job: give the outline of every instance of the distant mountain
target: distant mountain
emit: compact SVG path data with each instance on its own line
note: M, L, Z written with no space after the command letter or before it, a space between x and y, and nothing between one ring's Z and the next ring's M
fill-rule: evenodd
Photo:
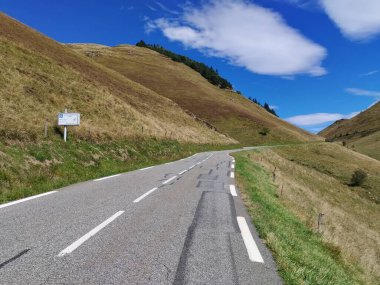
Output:
M337 141L341 142L350 148L357 150L357 151L377 159L380 160L380 101L373 106L350 119L341 120L337 121L320 132L319 135L323 136L329 141Z

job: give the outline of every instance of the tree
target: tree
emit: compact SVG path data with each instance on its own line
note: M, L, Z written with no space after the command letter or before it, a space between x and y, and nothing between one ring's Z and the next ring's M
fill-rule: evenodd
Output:
M358 186L362 185L367 177L367 175L363 170L359 169L357 170L355 170L351 177L350 186Z
M143 47L147 47L147 44L142 40L140 40L136 45L136 46Z
M278 116L274 109L269 106L270 105L265 102L264 107L263 105L264 109L265 109L270 113L278 117Z
M264 127L260 130L259 134L263 135L261 136L267 136L265 135L269 134L270 131L271 130L266 127Z
M183 63L199 73L205 78L212 84L217 86L223 89L232 89L232 84L225 79L220 76L217 70L212 67L207 66L203 63L195 61L185 56L177 54L166 49L159 45L155 44L151 45L152 44L147 44L141 40L136 45L136 46L148 48L160 53L170 58L174 61Z

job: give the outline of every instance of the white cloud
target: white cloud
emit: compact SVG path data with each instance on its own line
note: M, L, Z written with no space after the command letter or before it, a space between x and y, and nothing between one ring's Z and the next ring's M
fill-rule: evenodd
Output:
M347 88L346 91L347 92L355 95L362 96L374 97L380 99L380 92L378 91L373 91L361 89L355 88Z
M379 73L379 70L375 70L365 73L359 75L360 77L364 77L373 75Z
M274 105L270 105L269 107L274 110L278 110L280 108L278 106Z
M303 115L294 116L286 119L286 121L299 126L315 126L329 122L333 122L342 119L350 119L360 113L358 112L353 112L351 113L346 115L337 113L318 113Z
M224 58L234 65L244 67L252 72L260 74L282 76L289 76L299 74L308 74L314 76L322 76L327 72L320 64L327 54L326 49L306 38L298 31L288 26L281 16L277 13L244 0L211 0L203 2L203 6L199 8L189 6L184 9L182 14L177 20L162 18L147 23L147 30L160 29L169 40L182 42L186 47L198 49L207 55Z
M157 9L151 6L146 4L146 7L152 11L155 12L157 11Z
M320 0L321 4L325 11L335 24L339 27L341 31L347 38L355 40L365 40L373 37L380 32L380 0Z
M317 0L274 0L282 3L286 2L285 3L291 4L303 9L314 10L319 8L319 4Z
M158 6L164 11L171 14L177 15L180 14L176 11L172 10L168 8L163 4L162 3L157 1L158 2L155 2L157 6Z

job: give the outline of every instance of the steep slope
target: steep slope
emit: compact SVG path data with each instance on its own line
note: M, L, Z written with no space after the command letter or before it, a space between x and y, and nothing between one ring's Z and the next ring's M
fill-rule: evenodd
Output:
M380 101L373 106L354 117L347 120L339 120L320 132L319 135L323 136L330 141L339 141L344 142L347 146L367 155L380 160Z
M183 64L174 61L158 53L147 48L123 45L112 48L98 45L76 44L69 47L91 58L98 63L116 71L123 75L176 102L184 109L212 125L220 132L227 134L245 145L279 143L316 140L320 139L270 114L262 108L237 93L227 90L223 90L211 84L199 74Z
M29 28L0 12L0 136L1 142L8 140L31 140L38 141L42 136L46 120L50 127L55 125L57 113L67 108L71 111L81 112L82 123L80 127L73 128L69 131L73 136L93 141L122 139L140 137L170 138L183 142L228 144L234 141L214 131L185 113L176 103L137 83L85 57Z

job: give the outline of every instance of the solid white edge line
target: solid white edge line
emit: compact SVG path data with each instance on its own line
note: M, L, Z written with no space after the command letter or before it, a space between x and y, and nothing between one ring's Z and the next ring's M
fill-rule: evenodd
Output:
M58 192L59 191L51 191L49 192L48 192L32 196L21 199L14 201L10 202L0 205L0 209L3 208L7 207L24 202L38 198L51 194Z
M230 177L233 178L235 177L235 175L233 171L230 172Z
M238 215L237 220L241 233L242 237L248 253L249 259L253 262L265 263L258 248L252 236L245 218L243 217L239 217Z
M230 185L230 191L231 195L236 197L237 195L236 189L235 185Z
M175 179L176 178L178 177L176 176L174 176L170 178L162 183L162 184L166 184Z
M144 168L140 169L139 170L141 171L150 169L154 167L155 166L151 166L149 167Z
M122 174L117 174L116 175L106 176L108 177L99 178L92 181L98 182L96 181L101 181L107 179L116 177L121 175Z
M83 236L77 240L58 254L58 257L61 257L72 252L97 233L122 214L124 213L124 211L120 211L115 214L99 225Z
M185 173L186 172L188 171L186 170L184 170L180 172L179 175L181 175Z
M150 190L144 194L142 195L138 198L133 201L133 203L137 203L139 202L147 196L152 193L158 189L156 186L155 188L154 188Z

